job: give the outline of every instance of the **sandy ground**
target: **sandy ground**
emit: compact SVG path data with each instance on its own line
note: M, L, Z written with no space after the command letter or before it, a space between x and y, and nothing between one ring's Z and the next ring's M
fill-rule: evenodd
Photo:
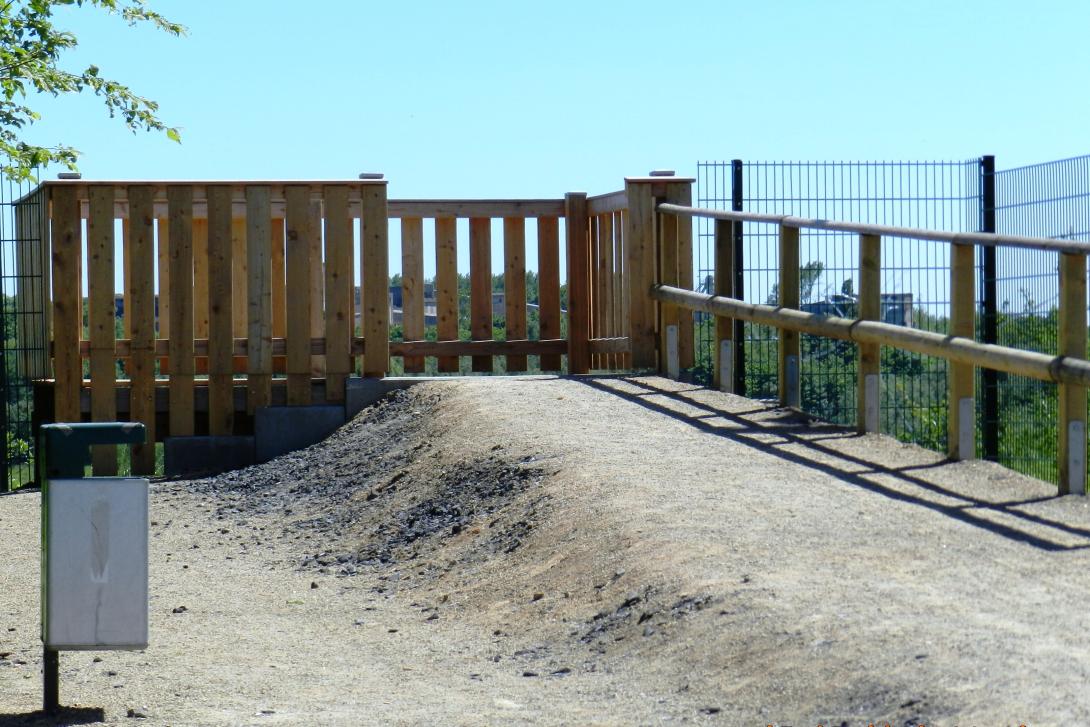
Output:
M1050 725L1090 724L1090 574L1090 511L1085 498L1054 496L1054 488L986 463L952 463L884 437L859 436L756 402L657 378L534 379L431 382L363 414L327 442L264 466L205 481L153 485L151 549L151 645L146 652L64 652L60 685L68 723L203 725L509 724ZM38 494L0 496L0 726L40 723L40 644L38 640Z

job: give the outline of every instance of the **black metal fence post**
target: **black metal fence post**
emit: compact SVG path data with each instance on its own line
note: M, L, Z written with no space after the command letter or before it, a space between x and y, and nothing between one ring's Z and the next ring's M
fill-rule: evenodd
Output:
M744 320L734 319L734 353L735 359L733 364L734 382L734 392L740 396L746 396L745 345ZM744 300L744 244L743 223L737 222L733 225L734 243L734 295L736 299ZM732 162L732 211L743 211L743 161L735 158Z
M983 343L998 344L997 287L997 248L992 246L980 246L982 259L981 283L982 299L981 339ZM999 461L999 376L997 370L983 369L981 373L982 381L982 404L983 410L982 437L983 459ZM996 193L995 156L982 156L980 163L981 181L981 232L996 233Z

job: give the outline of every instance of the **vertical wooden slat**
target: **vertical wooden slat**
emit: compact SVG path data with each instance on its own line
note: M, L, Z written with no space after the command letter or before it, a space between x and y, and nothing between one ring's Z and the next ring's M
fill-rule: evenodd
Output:
M457 248L457 234L456 219L448 217L435 219L436 253L436 295L437 317L437 341L451 341L458 340L458 322L459 316L458 299ZM459 359L455 356L438 357L438 372L459 372Z
M655 301L650 297L650 291L655 279L655 212L651 185L643 182L626 180L626 194L628 205L626 232L628 251L627 257L628 283L629 335L631 351L631 367L637 370L653 369L657 366L655 329L656 313Z
M975 378L973 365L948 362L948 453L951 458L963 460L975 458ZM974 246L969 244L951 244L951 302L950 335L973 338L975 329L975 285Z
M115 296L114 287L115 238L114 233L114 191L112 187L97 185L88 188L89 212L87 225L88 259L88 316L90 351L91 395L91 417L94 422L111 422L116 420ZM93 473L97 476L115 476L118 470L116 445L99 445L92 448Z
M527 338L526 297L525 241L525 222L523 218L504 218L504 236L505 272L504 279L505 301L505 330L507 340L521 340ZM507 355L506 360L506 368L508 372L525 372L527 368L527 359L525 355Z
M271 219L271 271L272 299L272 338L286 338L286 322L287 308L285 283L286 279L285 268L285 222L283 218L278 217ZM286 356L273 356L273 372L277 374L286 373Z
M341 185L323 187L325 223L325 262L324 266L325 308L324 334L326 339L326 385L327 401L342 402L345 397L345 381L352 368L351 351L351 337L354 331L353 248L352 224L349 215L349 187Z
M798 310L800 302L800 273L799 256L800 232L799 228L780 225L779 238L779 306ZM799 385L800 353L800 335L797 331L780 329L778 333L779 343L779 398L782 406L797 407L801 406Z
M599 234L597 216L588 216L588 259L587 263L588 279L587 291L588 323L588 340L599 336L598 284L599 274L598 250ZM589 369L601 369L600 360L601 356L596 354L589 354Z
M540 338L545 340L561 338L561 314L559 262L559 222L557 217L540 217L537 222L539 271L538 276L538 293ZM541 355L540 366L543 371L560 371L562 366L561 356L557 354Z
M693 219L686 217L677 217L677 249L678 281L679 287L692 290L694 286L693 261ZM692 369L695 365L695 337L693 312L682 308L679 312L679 361L681 369ZM692 182L682 182L667 185L666 202L688 206L692 206Z
M631 256L629 248L628 236L630 227L628 210L622 210L618 215L618 229L622 241L621 248L621 289L620 293L622 314L621 319L621 326L622 336L631 337L631 277L629 268ZM622 368L629 369L634 367L630 340L630 350L622 356Z
M311 338L325 338L324 277L325 273L322 258L323 230L322 213L322 203L318 200L311 200L309 209L310 221L310 269L311 273L310 288ZM325 378L325 355L316 355L311 356L311 376L321 378ZM350 261L347 271L353 269Z
M361 232L363 279L362 309L364 321L365 352L363 372L365 376L382 377L389 369L389 257L387 193L385 185L369 184L361 187L362 207Z
M680 327L681 312L678 306L668 303L659 303L659 374L673 376L679 373ZM668 214L660 214L658 221L658 283L678 288L679 283L678 262L678 238L679 220L676 216Z
M877 433L880 427L880 344L859 344L858 352L859 358L857 382L857 431ZM860 235L860 260L859 319L876 321L881 319L881 296L880 292L881 264L881 237L873 235Z
M131 340L131 326L130 318L131 308L129 294L131 274L129 218L121 219L122 239L122 272L123 276L122 287L122 338Z
M157 238L157 261L158 283L157 308L157 337L162 340L170 340L170 267L169 220L164 217L156 220ZM158 361L159 365L159 373L166 375L169 371L169 357L160 357Z
M129 216L127 227L129 258L126 287L128 295L125 314L130 326L131 348L128 370L131 381L130 396L130 420L143 423L146 431L146 443L131 446L132 475L154 475L156 430L154 372L155 319L154 310L154 278L155 270L153 188L146 185L133 185L128 188Z
M402 274L402 320L403 340L408 341L419 341L425 338L424 306L423 237L423 220L418 217L408 217L401 219ZM424 371L424 356L404 356L404 372L409 373L418 373Z
M286 249L282 263L286 268L286 286L293 292L292 303L286 310L285 332L287 340L287 401L289 405L311 405L311 320L309 287L311 282L310 259L310 190L308 186L290 185L285 188L286 210ZM277 274L275 264L278 242L274 237L273 246L274 306L276 299Z
M734 237L733 222L725 220L716 220L714 234L715 256L715 294L719 296L734 297ZM722 391L733 392L733 372L734 354L733 345L734 319L720 316L715 317L714 365L714 387Z
M194 319L193 292L193 245L192 212L193 188L189 186L172 185L167 187L170 251L169 277L170 281L170 336L168 348L170 359L169 409L170 437L191 436L194 432L194 369L193 346Z
M580 192L565 194L565 206L567 241L568 284L568 373L573 374L586 374L590 367L589 340L590 332L590 318L589 223L587 211L587 194Z
M208 209L207 232L207 245L209 265L208 297L209 323L209 354L208 361L209 383L209 433L215 437L234 434L233 361L233 293L232 190L230 186L214 185L207 188Z
M1060 494L1087 495L1087 387L1068 384L1059 384L1058 454ZM1087 256L1082 254L1060 253L1060 268L1059 355L1080 359L1087 359Z
M248 276L247 223L245 218L233 218L231 231L232 254L232 334L234 338L248 338Z
M491 243L491 220L487 218L470 218L470 264L471 336L473 340L492 340ZM493 368L491 356L472 356L472 372L492 372Z
M271 381L273 369L272 342L273 313L272 308L272 246L271 191L268 185L249 185L245 187L246 210L247 285L248 388L247 412L252 414L257 408L269 406L271 402Z
M615 336L624 336L622 284L623 286L623 276L622 272L624 253L622 232L623 228L623 218L620 211L612 213L611 222L614 234L612 252L613 266L612 286L613 298L611 303L612 317L611 328ZM619 370L625 368L624 353L619 353L614 356L613 361L614 369Z
M208 220L203 218L194 218L192 222L193 258L193 269L194 338L205 339L209 337L209 274L208 251ZM195 372L202 374L208 372L208 361L206 357L196 357L195 362Z
M615 336L613 324L614 239L613 228L613 216L611 212L599 216L599 254L600 274L598 284L600 319L600 337L606 338ZM601 357L599 367L610 371L616 367L615 355L607 354Z
M82 379L82 361L79 350L82 325L82 302L80 298L79 259L82 254L81 215L77 187L65 185L52 188L52 265L54 397L54 417L57 422L80 422L80 390Z

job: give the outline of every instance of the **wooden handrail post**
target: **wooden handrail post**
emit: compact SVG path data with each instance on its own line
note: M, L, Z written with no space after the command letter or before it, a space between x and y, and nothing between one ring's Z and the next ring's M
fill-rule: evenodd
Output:
M858 348L857 403L857 430L861 433L878 433L880 429L880 399L881 393L880 354L881 346L876 344L860 344ZM860 235L859 274L860 282L858 319L881 321L880 271L881 267L881 237L874 235Z
M362 285L361 313L365 349L362 374L366 377L383 377L389 369L389 261L387 188L385 184L367 184L362 187L361 243Z
M975 374L973 365L950 362L948 380L948 454L952 459L965 460L975 458ZM970 244L952 244L951 249L951 307L949 335L973 339L975 326L975 286L974 246Z
M589 222L587 206L587 194L583 192L573 192L565 194L565 207L567 247L568 333L568 374L586 374L590 368L589 336L590 316L589 284L590 269Z
M658 373L676 380L680 375L680 309L676 305L669 303L660 303L658 307ZM679 219L674 215L662 213L658 215L656 244L658 265L657 283L679 288Z
M734 298L734 222L716 219L715 224L715 295ZM713 353L714 361L714 385L718 390L734 393L734 319L717 316L715 320L715 348Z
M800 304L800 270L799 263L800 229L780 224L779 247L779 307L798 309ZM780 328L779 333L779 391L780 405L788 407L799 407L801 403L799 370L800 366L800 334L796 331Z
M650 296L650 289L655 279L655 213L651 185L640 179L626 179L625 184L628 207L626 236L627 250L626 263L628 270L629 333L631 353L631 367L636 370L656 369L657 361L655 335L656 303Z
M1059 384L1058 456L1060 493L1085 495L1087 487L1087 387L1068 384ZM1087 358L1087 257L1081 254L1061 253L1059 276L1060 307L1059 312L1059 355L1082 359Z
M693 256L693 220L688 217L676 217L676 241L677 277L679 286L688 289L694 289ZM692 369L695 365L695 336L693 315L691 311L678 309L679 341L678 347L679 367L683 369ZM691 207L693 180L683 179L666 186L665 197L662 201Z

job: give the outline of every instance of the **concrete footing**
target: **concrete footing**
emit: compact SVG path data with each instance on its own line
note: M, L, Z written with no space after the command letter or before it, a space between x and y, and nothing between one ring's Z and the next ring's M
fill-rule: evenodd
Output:
M328 437L345 422L345 406L324 406L263 407L256 410L254 420L255 457L257 462L265 462L283 454L310 446Z
M251 436L194 436L190 437L168 437L164 444L164 474L169 477L211 475L246 467L255 463L255 438Z

